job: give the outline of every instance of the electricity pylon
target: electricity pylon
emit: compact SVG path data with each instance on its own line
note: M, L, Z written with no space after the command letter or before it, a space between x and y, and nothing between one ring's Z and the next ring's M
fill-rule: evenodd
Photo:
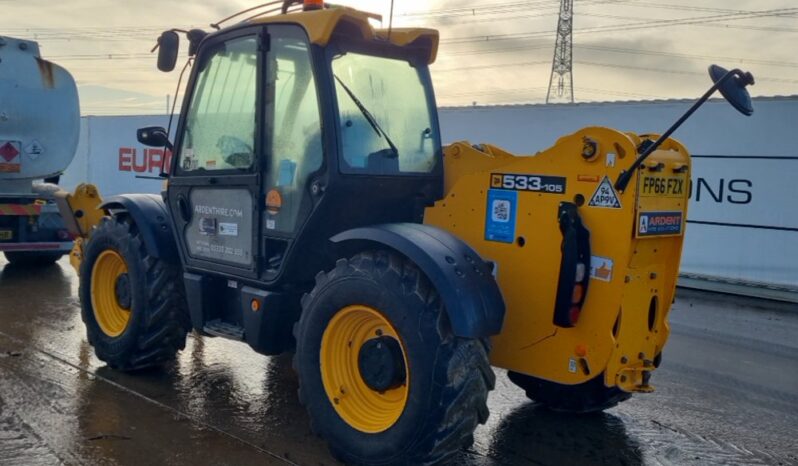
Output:
M545 103L554 102L574 102L572 64L573 66L573 0L561 0L555 47L549 86Z

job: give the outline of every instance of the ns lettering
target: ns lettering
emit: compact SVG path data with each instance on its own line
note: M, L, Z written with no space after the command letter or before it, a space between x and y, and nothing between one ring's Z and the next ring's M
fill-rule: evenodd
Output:
M743 179L735 179L727 180L723 178L716 180L710 180L699 177L690 183L690 198L698 202L706 201L707 202L739 204L739 205L750 204L753 198L752 191L753 184L751 180Z

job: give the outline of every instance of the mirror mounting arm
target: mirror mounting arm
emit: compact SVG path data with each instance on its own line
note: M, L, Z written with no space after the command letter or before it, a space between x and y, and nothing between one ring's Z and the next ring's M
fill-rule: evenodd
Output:
M753 75L749 72L744 72L738 68L727 72L719 79L712 86L699 100L666 131L654 142L643 146L644 150L628 170L622 171L615 183L615 189L622 193L626 188L628 184L635 172L650 154L652 153L664 142L700 107L727 81L733 77L739 78L740 84L744 87L754 83Z

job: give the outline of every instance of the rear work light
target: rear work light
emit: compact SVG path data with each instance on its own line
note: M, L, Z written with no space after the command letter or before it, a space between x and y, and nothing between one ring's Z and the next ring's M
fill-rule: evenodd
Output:
M563 239L561 246L562 256L553 319L554 324L561 327L572 327L576 325L580 317L583 305L587 294L589 278L588 270L590 257L590 237L589 232L584 226L579 215L575 204L563 201L558 208L558 220Z

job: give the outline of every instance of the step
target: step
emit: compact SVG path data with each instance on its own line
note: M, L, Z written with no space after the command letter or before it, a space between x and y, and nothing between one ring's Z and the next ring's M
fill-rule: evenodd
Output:
M207 322L202 330L206 333L210 335L229 339L239 341L243 340L244 336L244 330L242 327L216 319Z

